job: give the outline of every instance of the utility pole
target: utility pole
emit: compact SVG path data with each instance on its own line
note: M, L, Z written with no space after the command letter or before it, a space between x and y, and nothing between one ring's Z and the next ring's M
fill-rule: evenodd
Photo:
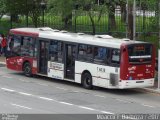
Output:
M133 7L133 40L136 40L136 0L134 0Z
M159 31L158 29L159 35L159 48L160 46L160 0L159 0L158 5L159 3L158 7L159 5L158 10L158 20L159 22L158 21L159 25Z
M128 0L126 2L126 38L128 38Z
M160 49L158 49L158 90L160 90ZM159 46L157 47L160 47L160 0L158 2L159 5L157 6L159 6L158 11L158 17L159 29L158 28L159 36Z
M28 0L26 0L26 25L28 28L28 15L29 11L28 6Z

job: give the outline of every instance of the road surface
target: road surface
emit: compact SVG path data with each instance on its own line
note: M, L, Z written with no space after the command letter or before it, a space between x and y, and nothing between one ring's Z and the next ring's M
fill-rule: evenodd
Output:
M136 91L132 89L128 90L113 90L95 87L93 90L88 90L84 89L81 85L69 82L38 76L30 77L26 77L21 73L9 70L0 64L0 113L5 113L28 114L121 114L125 113L134 114L141 113L145 114L150 113L160 113L160 96L153 94L141 92Z

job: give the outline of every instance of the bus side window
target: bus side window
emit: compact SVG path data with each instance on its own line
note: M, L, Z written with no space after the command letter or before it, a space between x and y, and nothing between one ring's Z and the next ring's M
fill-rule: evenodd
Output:
M120 50L116 49L112 49L111 54L111 63L119 65L120 63Z
M78 59L80 60L84 60L86 58L84 58L86 54L87 48L87 46L85 45L80 44L78 48Z
M35 40L31 37L23 37L25 36L21 37L22 41L21 39L21 54L22 56L26 56L33 57L34 56L34 52L35 44L34 45Z
M107 61L108 57L107 59L108 53L108 49L103 47L94 47L94 62L97 63L103 64L107 64Z
M88 45L84 45L80 44L78 48L78 59L80 60L87 61L91 62L93 58L93 51L92 46Z
M49 60L53 62L62 62L63 58L63 53L62 55L63 47L63 43L59 41L51 41L49 49Z
M16 56L20 56L21 54L21 36L14 35L12 36L12 40L13 44L12 42L13 47L12 45L12 51L11 51L13 56L16 55Z

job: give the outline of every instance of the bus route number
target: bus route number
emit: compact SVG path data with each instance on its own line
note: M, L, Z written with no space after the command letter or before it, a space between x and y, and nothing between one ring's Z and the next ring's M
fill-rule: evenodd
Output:
M97 71L100 72L106 73L105 72L105 68L101 68L97 67Z

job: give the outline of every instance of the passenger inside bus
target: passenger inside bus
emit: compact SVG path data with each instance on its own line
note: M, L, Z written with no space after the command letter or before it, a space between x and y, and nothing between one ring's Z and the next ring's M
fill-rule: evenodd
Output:
M107 53L106 48L99 47L95 47L94 50L94 62L99 63L107 63L105 62L107 58Z

